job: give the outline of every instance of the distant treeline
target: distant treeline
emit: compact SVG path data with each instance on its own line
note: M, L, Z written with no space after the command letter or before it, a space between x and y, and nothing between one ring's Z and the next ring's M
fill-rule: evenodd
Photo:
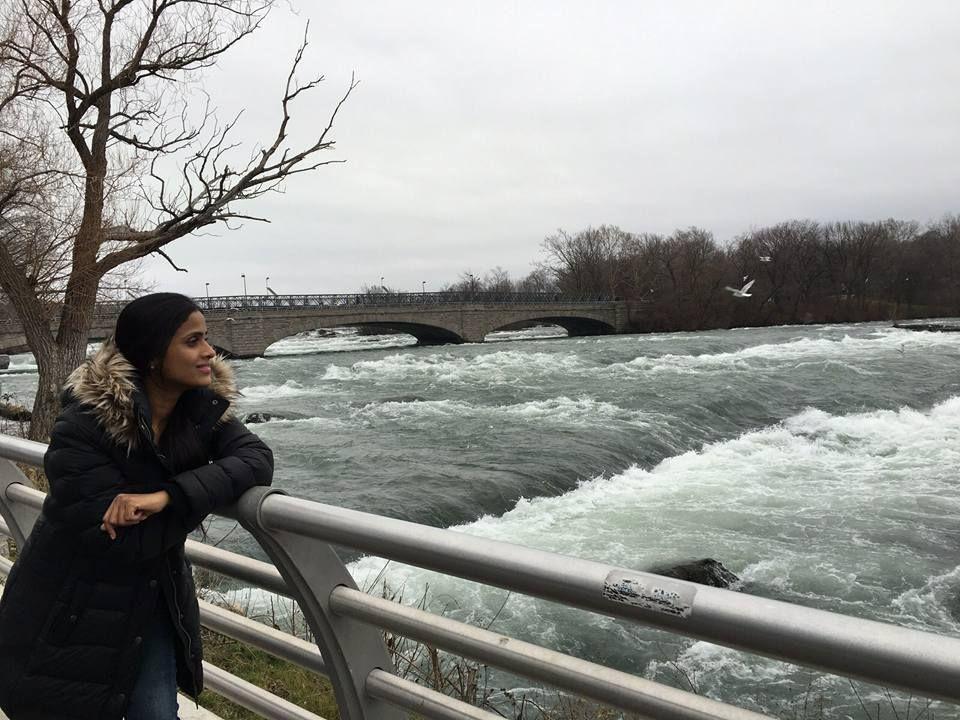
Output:
M693 227L667 235L629 232L608 224L571 234L561 230L543 240L546 260L524 279L514 280L499 267L479 277L466 273L446 290L555 291L566 293L598 293L648 304L641 330L685 330L813 322L846 322L936 316L960 316L960 216L952 216L925 225L903 221L822 223L806 220L794 220L752 230L721 246L709 231ZM750 298L736 298L725 288L739 286L754 279Z

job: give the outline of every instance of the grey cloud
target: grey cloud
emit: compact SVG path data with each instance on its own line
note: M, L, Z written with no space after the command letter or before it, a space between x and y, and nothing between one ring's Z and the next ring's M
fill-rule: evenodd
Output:
M169 249L192 273L174 273L157 261L149 269L163 286L198 294L207 280L225 288L238 287L240 271L287 278L286 292L350 291L384 275L390 284L414 290L429 274L432 284L498 265L522 275L539 256L539 243L552 230L610 222L631 230L665 231L696 223L727 239L753 225L794 217L823 219L897 217L925 220L956 210L956 189L960 184L960 43L955 42L960 6L952 2L674 3L538 3L517 1L481 3L301 3L299 16L276 12L263 32L207 79L207 88L227 113L245 107L243 138L263 137L276 119L276 94L306 18L312 15L310 65L327 76L325 87L298 110L294 120L302 138L318 127L355 68L362 82L335 127L336 156L348 161L291 181L285 194L263 198L251 209L274 220L215 238L183 239Z

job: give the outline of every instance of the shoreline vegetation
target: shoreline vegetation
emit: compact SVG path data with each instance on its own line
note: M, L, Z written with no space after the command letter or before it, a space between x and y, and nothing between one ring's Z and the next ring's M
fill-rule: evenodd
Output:
M560 229L541 243L545 258L525 278L514 280L500 267L479 276L466 272L443 290L510 292L557 292L575 294L601 294L644 305L644 310L633 323L632 332L666 332L797 324L838 323L960 316L960 214L924 224L904 220L823 222L808 220L793 220L751 229L722 245L710 231L695 226L665 234L627 231L613 225L590 227L572 234ZM753 280L750 297L735 297L729 288L738 288Z

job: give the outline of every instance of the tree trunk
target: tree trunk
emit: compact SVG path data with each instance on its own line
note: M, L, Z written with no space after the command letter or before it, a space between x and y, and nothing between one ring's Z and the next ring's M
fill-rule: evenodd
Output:
M32 413L29 438L41 442L47 442L56 419L60 411L60 396L64 382L71 371L82 363L86 355L86 343L82 338L79 342L73 341L70 348L56 345L49 348L47 352L42 351L36 354L39 373L38 386Z

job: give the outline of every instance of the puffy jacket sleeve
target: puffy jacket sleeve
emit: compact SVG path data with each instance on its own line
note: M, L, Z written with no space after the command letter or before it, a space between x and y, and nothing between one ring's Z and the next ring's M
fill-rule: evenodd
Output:
M95 421L79 412L71 411L60 416L52 431L49 447L44 459L44 467L51 490L43 509L54 519L77 533L81 547L86 551L103 558L125 564L143 562L157 557L176 545L183 543L191 528L175 513L164 510L135 525L118 528L117 540L112 540L100 527L103 515L119 493L147 493L164 489L163 485L131 482L124 474L123 470L100 443L100 435L93 426Z
M173 477L172 481L182 493L182 499L175 505L188 525L197 524L207 515L238 500L243 493L255 486L269 486L272 482L274 465L272 451L260 438L250 431L237 418L232 418L216 428L212 440L212 459L207 465L179 473Z

